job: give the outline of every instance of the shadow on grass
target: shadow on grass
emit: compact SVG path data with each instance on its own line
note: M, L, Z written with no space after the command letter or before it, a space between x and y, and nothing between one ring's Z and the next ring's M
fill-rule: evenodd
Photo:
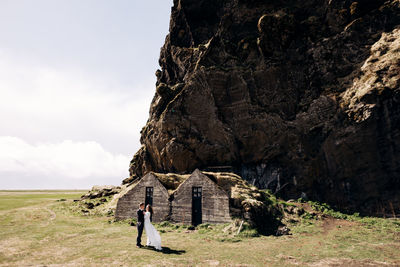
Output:
M186 251L184 250L178 250L172 249L168 247L162 247L162 250L160 251L157 250L153 247L148 246L144 246L143 248L149 250L155 251L165 254L173 254L180 255L186 253Z

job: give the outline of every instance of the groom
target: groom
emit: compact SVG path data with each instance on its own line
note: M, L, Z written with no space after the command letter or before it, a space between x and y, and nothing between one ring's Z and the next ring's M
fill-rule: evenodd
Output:
M139 209L137 211L137 228L138 232L137 239L137 247L140 248L142 247L141 243L141 239L143 231L144 225L144 203L140 203L139 205Z

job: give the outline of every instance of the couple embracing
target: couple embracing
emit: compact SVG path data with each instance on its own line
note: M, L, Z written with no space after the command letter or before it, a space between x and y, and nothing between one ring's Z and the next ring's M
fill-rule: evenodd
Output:
M144 203L140 203L139 205L139 209L137 211L137 228L138 232L137 241L137 247L141 248L142 247L141 243L141 239L143 231L143 228L146 232L147 238L147 244L145 245L153 247L157 250L161 250L161 238L158 232L152 224L151 222L152 220L153 210L151 206L152 205L147 205L145 211L144 209L145 205Z

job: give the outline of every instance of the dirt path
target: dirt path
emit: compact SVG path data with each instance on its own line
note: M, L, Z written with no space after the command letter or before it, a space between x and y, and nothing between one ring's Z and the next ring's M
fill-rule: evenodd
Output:
M328 216L325 218L323 218L322 223L323 234L327 234L332 230L336 228L342 228L342 227L346 228L354 226L358 224L357 222L354 222L341 219L336 219L332 217Z
M397 267L398 265L396 264L379 261L369 260L361 260L338 258L326 258L328 259L323 259L317 262L308 265L308 266L313 267L373 267L384 266Z
M342 219L337 219L330 216L317 211L312 208L310 204L306 203L296 203L295 205L299 208L303 209L307 212L313 214L314 214L320 219L318 219L321 223L323 234L328 234L328 233L336 228L349 228L354 226L359 225L359 223Z
M55 212L49 208L52 204L48 204L45 206L44 207L40 206L42 204L40 204L36 205L27 207L23 207L14 209L14 211L22 212L26 211L30 212L35 211L45 210L46 212L50 214L49 218L44 218L42 223L40 224L43 226L48 226L51 222L55 220L57 216ZM3 210L5 211L0 211L0 216L1 216L11 211L9 210Z
M52 221L56 219L57 215L56 214L53 210L49 209L47 205L46 207L43 208L50 213L50 218L42 225L44 226L48 226Z

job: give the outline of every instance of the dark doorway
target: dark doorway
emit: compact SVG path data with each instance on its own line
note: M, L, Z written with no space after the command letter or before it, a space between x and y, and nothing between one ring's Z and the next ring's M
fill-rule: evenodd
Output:
M149 203L152 207L153 205L153 187L146 187L145 205L146 207Z
M193 187L192 190L192 224L195 226L202 223L202 188L200 187Z

